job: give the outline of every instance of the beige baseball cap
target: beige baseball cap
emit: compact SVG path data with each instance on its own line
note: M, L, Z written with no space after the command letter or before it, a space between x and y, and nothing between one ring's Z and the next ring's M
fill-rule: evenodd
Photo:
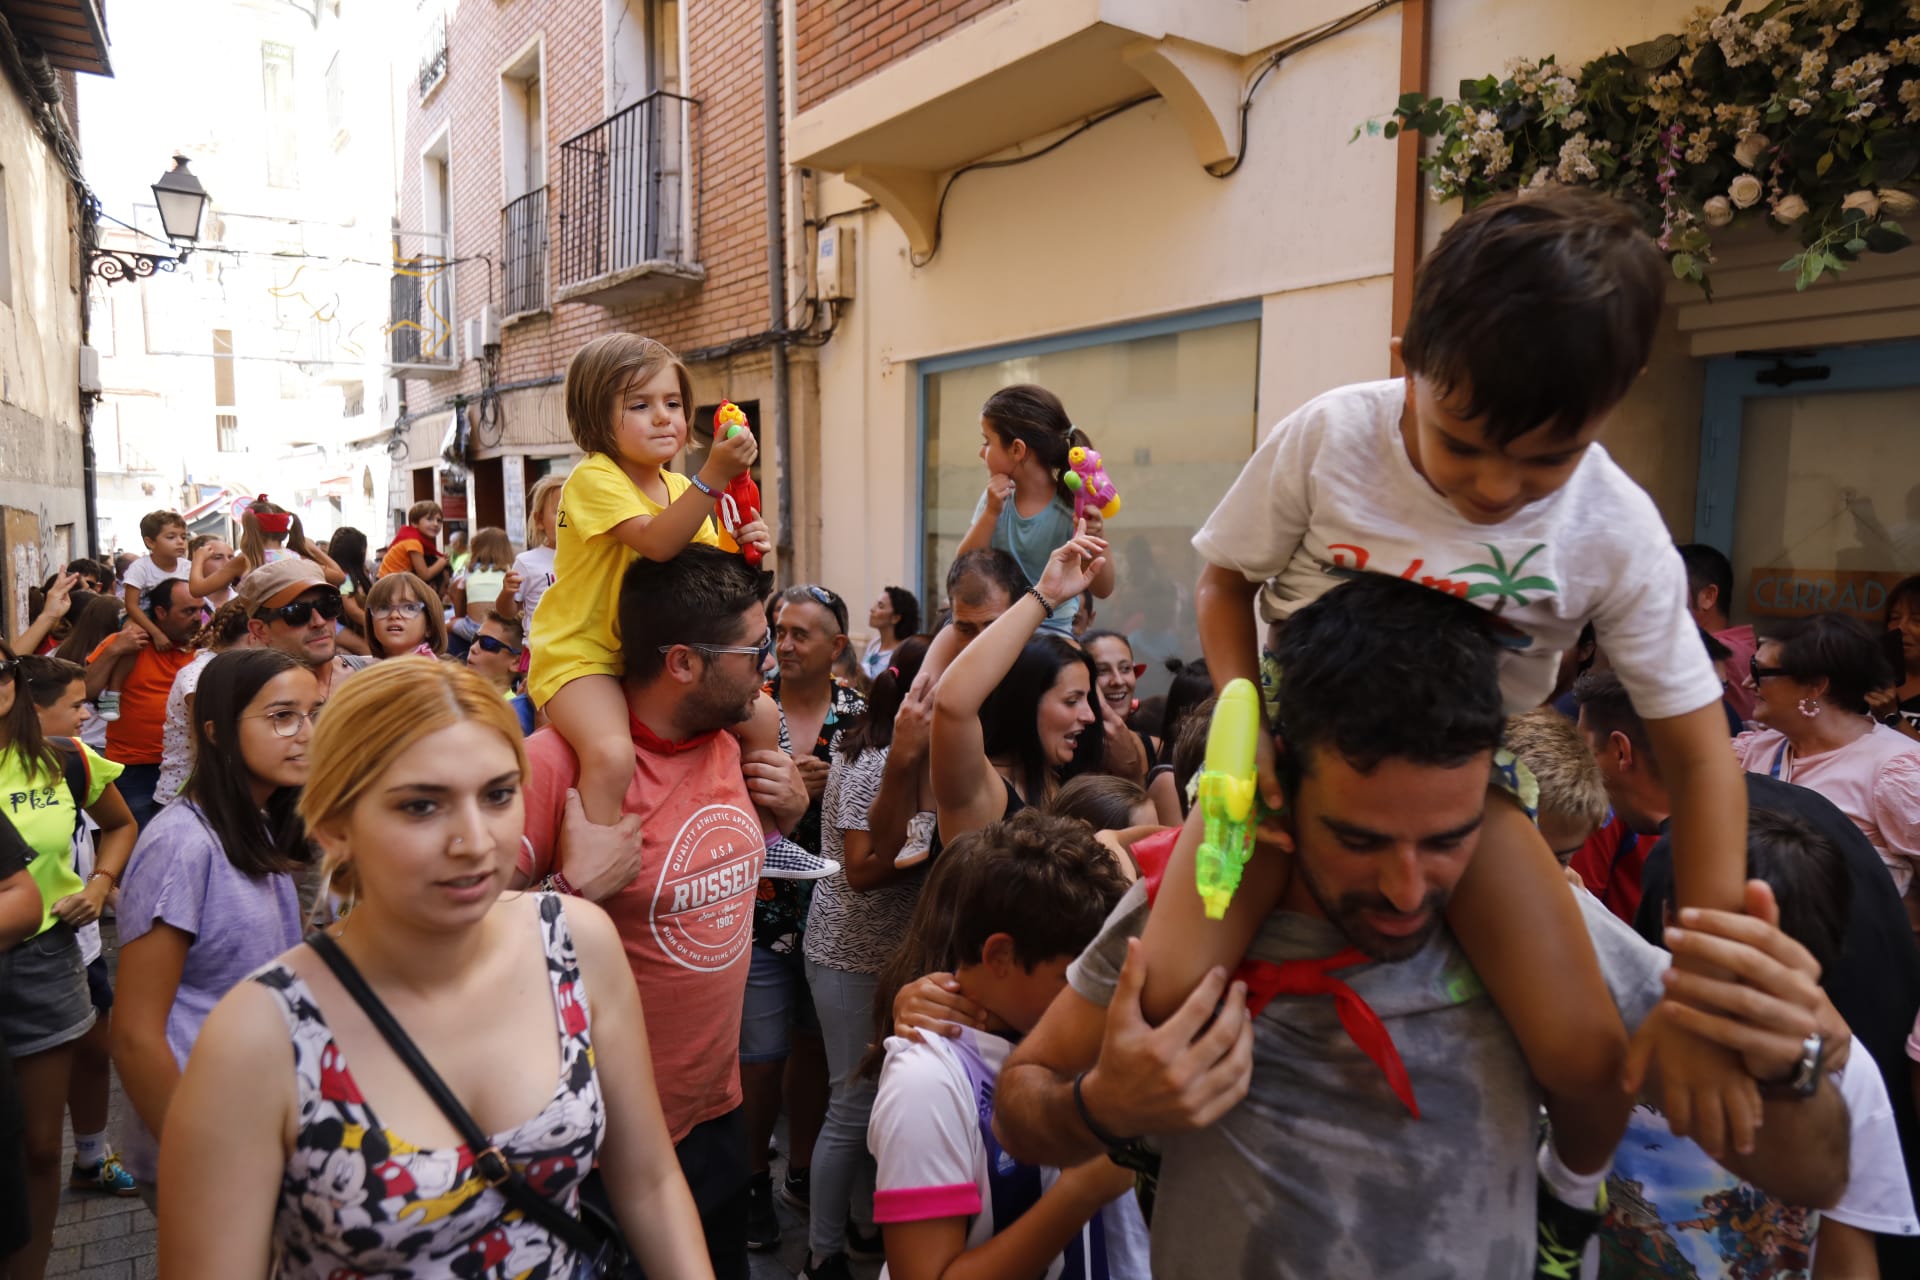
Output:
M277 560L250 571L242 579L237 589L238 595L254 612L281 607L316 587L330 587L319 565L302 557L295 556Z

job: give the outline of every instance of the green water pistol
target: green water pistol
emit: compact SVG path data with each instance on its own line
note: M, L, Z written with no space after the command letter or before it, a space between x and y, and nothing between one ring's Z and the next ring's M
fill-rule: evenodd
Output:
M1247 679L1234 679L1219 695L1211 722L1203 771L1197 777L1197 801L1204 818L1204 836L1196 855L1196 883L1208 919L1221 919L1241 881L1243 869L1252 853L1258 817L1256 802L1256 753L1258 736L1262 731L1260 699L1256 687Z

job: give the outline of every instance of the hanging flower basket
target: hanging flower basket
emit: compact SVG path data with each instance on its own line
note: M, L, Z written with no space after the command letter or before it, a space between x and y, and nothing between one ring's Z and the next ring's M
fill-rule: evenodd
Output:
M1920 207L1920 0L1774 0L1746 14L1734 0L1721 13L1698 9L1680 31L1606 54L1570 74L1551 57L1510 61L1505 76L1463 81L1456 100L1405 94L1387 117L1366 122L1361 130L1390 138L1411 129L1436 141L1422 161L1436 199L1462 198L1469 207L1499 192L1563 183L1596 186L1640 206L1676 277L1708 286L1714 239L1723 228L1764 222L1797 238L1800 248L1782 264L1801 290L1868 253L1892 253L1912 243L1900 220Z

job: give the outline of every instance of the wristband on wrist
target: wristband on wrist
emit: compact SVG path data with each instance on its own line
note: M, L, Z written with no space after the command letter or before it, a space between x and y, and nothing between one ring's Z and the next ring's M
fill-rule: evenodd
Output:
M113 872L103 869L94 869L87 878L89 882L96 878L106 878L111 886L118 886L118 876Z
M1082 1070L1075 1077L1073 1084L1073 1096L1078 1114L1084 1126L1095 1139L1110 1150L1128 1147L1135 1140L1115 1136L1094 1120L1084 1099L1083 1085L1087 1072Z
M583 896L565 877L562 871L555 870L542 882L544 891L559 893L569 896Z
M1025 594L1036 600L1044 610L1046 617L1050 619L1055 613L1057 606L1051 602L1035 587L1030 587Z
M691 485L710 498L717 498L717 491L702 480L697 473L689 475Z

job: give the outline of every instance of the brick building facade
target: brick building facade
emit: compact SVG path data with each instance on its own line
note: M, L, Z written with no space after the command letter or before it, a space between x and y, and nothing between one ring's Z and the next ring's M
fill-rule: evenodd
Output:
M799 0L796 6L795 39L797 58L796 93L798 108L803 111L989 11L1006 5L1010 0Z
M657 338L690 359L700 407L728 397L772 423L764 91L760 5L662 0L513 0L439 10L439 0L425 0L420 27L420 73L397 86L405 102L389 344L400 414L388 451L396 458L392 506L434 493L459 510L461 481L440 460L457 409L468 414L472 463L467 526L503 524L520 539L515 501L542 473L570 468L576 455L565 422L561 381L573 352L598 334L625 330ZM803 565L812 554L805 530L818 519L807 443L815 416L811 362L796 350L789 378L794 526L786 535ZM775 464L771 428L762 431L762 482L772 514ZM488 331L475 325L485 314L498 326L498 353L487 359ZM795 324L805 319L803 292L790 287Z

